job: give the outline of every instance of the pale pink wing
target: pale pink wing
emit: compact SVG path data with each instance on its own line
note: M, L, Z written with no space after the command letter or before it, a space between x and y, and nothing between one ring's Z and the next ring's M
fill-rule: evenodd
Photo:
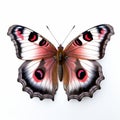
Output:
M68 100L72 99L76 99L80 100L84 97L87 96L92 97L93 93L98 89L100 88L100 83L104 78L102 71L102 69L99 63L95 61L95 60L103 58L105 53L105 49L108 41L109 41L112 34L114 34L113 27L107 24L102 24L89 29L78 36L66 47L64 51L66 56L65 60L65 64L63 65L64 75L64 87L66 91L68 96Z
M25 91L30 94L31 99L32 98L35 97L39 97L42 101L42 99L47 98L54 100L54 96L58 87L57 72L57 67L56 60L53 58L47 58L49 59L45 59L30 61L25 61L21 67L19 69L19 75L18 80L21 84L22 82L23 87L23 91Z
M52 57L55 55L56 55L57 50L56 49L46 38L34 31L30 29L23 26L18 25L14 25L10 27L8 31L8 34L11 38L14 43L16 50L17 57L21 59L28 60L32 60L45 58Z
M100 89L100 83L104 78L102 71L102 69L99 63L95 61L83 60L77 59L72 57L68 57L65 63L63 68L64 72L64 77L63 81L64 85L64 88L68 96L68 100L72 99L76 99L80 101L83 97L92 97L94 92L98 89Z
M64 50L67 56L70 56L82 59L95 60L103 58L105 53L105 50L107 43L110 39L111 35L115 34L114 33L112 26L111 26L107 24L103 24L99 25L89 29L76 37L73 41L71 41L65 49L66 50Z

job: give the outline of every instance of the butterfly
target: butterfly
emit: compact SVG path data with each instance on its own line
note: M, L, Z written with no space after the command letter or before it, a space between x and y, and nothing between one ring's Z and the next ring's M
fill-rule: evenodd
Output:
M36 32L26 27L19 25L14 25L9 28L8 33L14 43L14 45L16 49L16 54L19 59L25 60L25 61L21 66L19 69L18 80L23 86L23 91L25 91L30 94L31 98L35 97L39 97L41 101L42 100L46 98L54 100L54 97L56 92L58 88L58 80L63 81L63 85L64 89L65 90L67 95L68 101L71 99L76 99L79 101L81 101L83 97L91 97L92 99L93 94L96 90L100 89L100 83L104 78L101 65L95 60L101 59L103 58L105 54L105 50L107 43L110 39L111 35L113 35L114 31L112 26L108 24L102 24L91 28L80 34L69 43L65 48L65 50L60 44L58 48L58 49L48 40L44 37Z

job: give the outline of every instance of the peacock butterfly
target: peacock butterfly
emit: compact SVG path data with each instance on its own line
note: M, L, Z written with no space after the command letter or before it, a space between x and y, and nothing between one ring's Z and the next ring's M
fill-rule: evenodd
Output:
M112 26L111 26L107 24L102 24L97 26L96 26L89 29L79 35L75 38L63 49L62 45L59 45L58 49L44 37L36 32L30 29L20 25L14 25L9 28L8 33L14 43L16 50L17 57L21 59L26 60L25 61L21 66L19 69L18 81L23 84L23 90L29 93L31 98L35 97L39 97L41 100L45 98L48 98L54 100L54 96L58 87L58 77L62 82L63 80L63 85L69 100L72 99L76 99L80 101L82 98L88 96L88 97L92 97L94 92L98 89L100 89L100 83L104 78L102 71L102 67L101 66L96 60L103 58L105 53L105 50L107 43L110 39L111 35L115 34L114 33Z

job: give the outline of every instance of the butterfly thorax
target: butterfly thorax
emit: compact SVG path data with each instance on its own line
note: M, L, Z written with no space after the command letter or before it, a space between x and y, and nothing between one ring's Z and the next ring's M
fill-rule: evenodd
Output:
M63 63L64 55L63 48L61 44L58 48L57 57L58 64L62 64Z

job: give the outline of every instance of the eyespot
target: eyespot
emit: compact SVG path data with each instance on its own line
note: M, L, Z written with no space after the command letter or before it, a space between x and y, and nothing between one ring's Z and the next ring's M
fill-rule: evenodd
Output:
M89 41L93 40L93 37L90 31L87 31L83 33L83 39L89 42Z
M97 28L98 32L98 33L103 34L105 34L105 29L100 27Z
M80 46L82 45L82 42L77 38L76 40L75 38L75 43Z
M17 31L19 31L20 34L23 34L24 28L22 27L18 28Z
M97 29L99 34L100 33L101 35L102 28L98 27Z
M76 73L77 78L81 81L83 82L87 79L85 79L86 75L86 71L85 70L81 68L82 69L78 69Z
M44 46L46 44L46 40L44 39L42 39L39 43L40 46Z
M24 28L22 27L18 27L18 28L14 28L14 31L16 29L16 32L12 34L14 34L16 38L22 38L20 39L24 40L23 31L24 33Z
M43 70L41 69L36 69L34 74L37 79L34 79L37 81L38 83L38 81L43 79L45 74Z
M37 40L38 38L38 34L35 32L31 32L28 39L30 42L33 42Z

